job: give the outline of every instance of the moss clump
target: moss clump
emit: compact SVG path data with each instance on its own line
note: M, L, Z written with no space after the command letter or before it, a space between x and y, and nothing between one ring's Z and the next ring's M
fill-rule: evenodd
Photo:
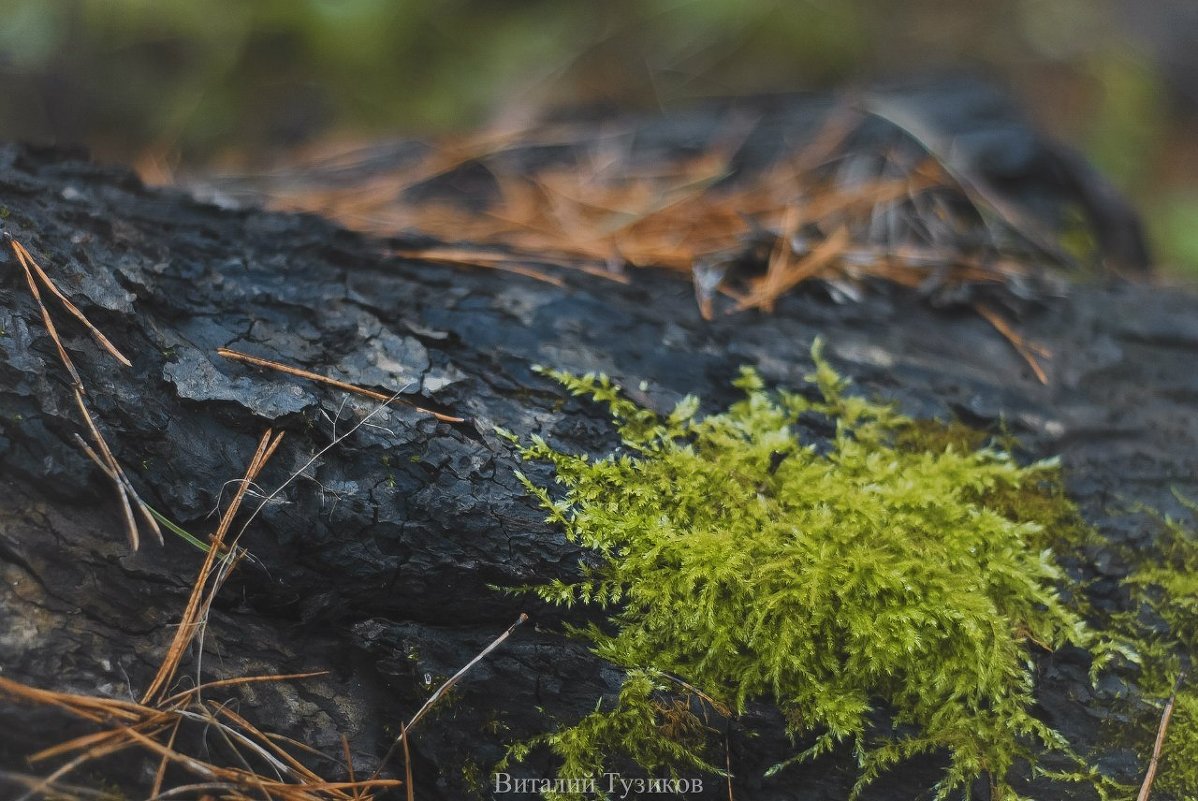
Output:
M1123 583L1130 588L1134 610L1116 620L1117 626L1138 651L1141 664L1140 689L1144 696L1162 706L1176 693L1173 714L1154 789L1177 799L1198 799L1198 688L1194 680L1193 654L1198 653L1198 535L1181 521L1165 517L1150 548L1134 554L1136 566ZM1150 729L1144 738L1144 762L1149 758L1157 721L1154 716L1143 721ZM1196 512L1192 503L1183 499L1184 503Z
M723 413L700 418L697 399L688 396L665 418L634 404L604 377L545 371L571 391L607 405L624 443L620 452L598 459L563 453L536 436L521 451L525 459L551 462L565 494L560 497L520 476L568 537L599 553L600 567L585 567L579 582L556 581L534 588L540 597L558 604L590 603L612 608L612 627L586 629L598 654L633 671L648 669L679 676L739 712L750 699L770 700L784 711L792 734L809 744L790 761L812 759L848 742L861 767L854 794L890 767L917 754L944 753L949 761L935 794L940 799L986 776L997 797L1012 794L1007 775L1016 763L1046 749L1071 754L1063 737L1032 715L1033 681L1029 649L1093 644L1081 617L1063 603L1056 589L1064 578L1048 545L1059 508L1044 521L984 502L989 497L1014 498L1020 491L1034 493L1053 465L1020 466L1001 451L946 445L912 448L914 423L884 405L846 394L846 383L820 357L817 345L812 381L821 398L767 391L758 375L747 368L736 383L746 396ZM563 770L597 771L621 741L601 736L599 717L551 735L560 755L574 754ZM827 442L806 442L799 436L799 418L821 414L835 425ZM642 735L657 732L642 707Z

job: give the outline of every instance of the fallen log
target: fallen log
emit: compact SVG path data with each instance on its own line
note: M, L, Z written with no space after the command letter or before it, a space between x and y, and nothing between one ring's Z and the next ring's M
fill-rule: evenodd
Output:
M90 436L73 395L77 388L130 486L123 494L204 541L235 491L264 429L287 433L244 501L256 513L235 545L249 552L214 601L173 689L231 677L328 672L312 678L228 688L239 714L318 751L328 779L346 780L345 753L361 777L376 770L407 722L442 682L467 664L524 612L532 619L464 676L405 743L413 786L421 798L462 798L473 787L486 793L505 744L578 719L618 690L622 673L561 632L561 622L598 619L594 612L563 610L497 590L575 574L584 552L552 527L515 476L519 468L544 485L553 478L545 466L524 465L497 428L545 436L571 452L608 453L616 442L604 413L531 370L533 365L610 374L650 408L667 409L687 393L722 408L739 367L753 364L771 384L797 387L810 369L809 344L822 336L834 364L869 394L897 401L907 414L1011 431L1034 456L1061 455L1069 490L1090 520L1115 542L1134 544L1145 532L1124 502L1180 512L1173 489L1197 489L1198 297L1149 285L1097 279L1019 304L1018 335L1049 350L1044 382L987 320L965 308L938 308L910 289L871 282L858 302L836 303L826 291L802 288L778 298L773 312L702 315L691 284L668 271L639 269L626 283L560 268L552 281L395 255L429 247L428 240L354 233L318 217L202 202L180 190L146 188L127 170L93 164L77 152L12 145L0 147L0 193L5 231L24 246L58 288L132 364L122 366L46 292L43 300L79 378L66 371L11 247L0 258L0 678L45 689L137 701L153 682L205 554L167 530L160 546L144 527L139 549L131 550L111 471L92 462L76 438ZM1022 143L1028 151L996 162L1012 201L1028 212L1070 193L1091 206L1110 260L1133 265L1145 260L1134 223L1092 187L1093 177L1008 119L966 109L961 115L980 134ZM762 706L726 729L731 784L712 776L701 797L842 799L855 779L851 754L764 778L766 767L793 755L779 715ZM1095 725L1133 690L1116 682L1089 689L1084 655L1064 652L1042 661L1041 712L1081 750L1101 748ZM26 763L28 755L90 730L77 719L9 696L0 701L0 767L16 792L58 763ZM154 784L159 758L127 748L87 767L67 784L93 788L109 781L140 798ZM742 162L769 163L792 121L811 109L798 101L757 126L739 154ZM638 137L663 150L696 148L695 132L716 127L700 115L688 123L644 121ZM1116 605L1122 565L1098 552L1077 555L1098 603ZM920 763L869 790L869 798L910 798L935 782L936 765ZM1129 782L1139 769L1132 753L1114 748L1100 755L1105 770ZM288 373L222 355L222 349L296 368ZM537 754L522 775L553 776L548 756ZM211 731L196 746L212 758L227 746ZM407 780L398 755L381 774Z

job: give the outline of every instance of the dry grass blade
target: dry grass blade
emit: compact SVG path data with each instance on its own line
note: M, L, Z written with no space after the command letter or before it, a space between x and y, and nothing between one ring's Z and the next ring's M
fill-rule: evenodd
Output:
M207 731L215 731L225 745L229 754L240 764L240 768L235 768L255 777L255 783L263 776L263 772L254 768L238 746L245 748L255 757L261 760L273 774L273 781L302 783L305 777L294 771L255 741L253 737L237 728L236 723L232 724L225 723L218 717L224 710L226 704L203 704L190 709L178 710L179 717L201 724Z
M226 348L218 348L217 353L224 358L280 372L331 386L380 401L391 402L396 399L408 403L401 398L371 390L326 376L271 360L253 356ZM431 415L440 421L454 423L465 422L464 418L441 413L415 405L409 404L417 411Z
M440 686L426 701L402 729L400 734L379 764L371 778L378 777L398 747L406 743L409 732L448 691L472 668L511 636L515 629L528 620L527 613L521 613L516 621L470 661Z
M77 433L75 437L77 443L86 456L113 482L120 503L125 525L127 537L131 549L135 551L139 549L139 532L133 515L132 508L124 484L111 465L91 448ZM81 397L76 390L76 398Z
M174 638L156 676L143 696L143 703L148 703L162 692L173 680L184 652L195 637L206 590L225 537L248 489L280 443L283 437L283 431L276 435L269 429L262 437L247 469L244 479L240 482L231 502L219 521L218 527L211 540L211 545L193 588Z
M238 733L238 737L257 751L267 761L272 764L279 770L298 778L306 784L319 783L322 779L247 720L226 706L222 705L216 709L218 715L228 718L230 722L244 731L244 735Z
M730 740L726 734L724 740L724 744L726 768L726 781L728 801L735 801L733 790L733 776L731 760Z

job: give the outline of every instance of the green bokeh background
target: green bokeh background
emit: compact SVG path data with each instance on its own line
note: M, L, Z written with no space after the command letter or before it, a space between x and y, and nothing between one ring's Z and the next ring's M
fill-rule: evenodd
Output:
M294 146L339 136L366 137L426 135L531 117L562 104L669 110L708 96L811 89L959 72L983 75L1013 92L1041 128L1081 148L1137 201L1149 222L1163 267L1198 277L1198 2L1183 0L615 0L592 2L520 0L0 0L0 137L85 142L102 158L134 162L146 155L193 167L222 162L253 164Z

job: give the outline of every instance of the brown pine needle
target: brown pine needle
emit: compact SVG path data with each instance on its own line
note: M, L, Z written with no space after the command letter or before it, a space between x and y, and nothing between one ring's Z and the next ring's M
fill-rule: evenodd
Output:
M46 761L62 755L78 751L92 749L108 741L120 739L124 729L118 728L86 734L44 749L26 757L26 761L31 764Z
M160 757L153 798L166 798L187 794L181 787L162 792L159 776L164 775L166 763L174 764L201 778L208 787L223 786L225 798L266 798L278 801L352 801L355 797L369 800L371 790L399 787L402 781L374 777L367 780L352 778L347 782L327 782L273 745L268 737L225 707L217 707L218 712L233 721L239 729L233 729L209 714L198 714L182 709L163 709L121 700L42 690L0 677L0 695L57 707L74 716L98 723L116 718L125 721L114 729L75 739L70 743L41 753L45 757L79 749L79 754L48 777L26 783L29 789L23 798L30 798L39 793L60 788L59 779L67 773L90 761L136 745ZM252 746L254 737L294 766L295 782L267 778L250 769L224 767L179 753L174 748L174 728L183 720L205 721L220 728L223 735L234 737ZM254 746L259 756L269 756L260 746ZM156 738L169 732L166 744Z
M152 786L150 797L157 797L161 791L165 777L168 761L164 755L161 759L155 775L155 780ZM167 750L173 750L174 742L184 718L179 717L176 721L166 745Z
M415 250L403 250L391 251L393 256L459 266L489 268L497 269L531 278L561 288L565 288L565 283L562 279L519 263L520 257L513 255L477 251L461 248L432 247Z
M142 704L150 703L173 680L184 653L196 635L204 593L225 537L248 489L253 483L283 438L283 431L276 436L271 430L267 430L262 437L247 469L244 479L240 482L231 502L219 522L217 530L211 540L211 546L201 567L174 638L156 676L143 696Z
M221 704L216 711L248 734L245 738L248 742L251 738L262 744L254 746L265 750L260 752L262 756L270 758L266 751L271 752L283 761L277 766L306 782L321 782L321 778L305 766L284 749L274 742L247 720L226 706Z
M114 472L111 466L76 433L76 440L86 456L113 482L120 503L125 525L127 537L131 550L139 550L139 533L126 490L118 475ZM79 397L77 390L75 395Z
M112 481L116 490L125 522L127 536L132 550L138 550L140 542L139 529L133 513L134 507L162 544L162 535L159 525L112 454L111 450L96 426L84 400L86 389L78 372L63 343L38 287L38 281L60 301L67 310L81 322L104 349L125 366L131 366L130 362L86 317L62 292L24 246L9 234L4 235L23 270L32 296L37 305L47 332L54 344L61 362L69 374L76 401L97 450L92 449L80 439L84 452Z
M68 761L34 785L16 801L24 801L37 797L52 787L62 778L88 762L116 753L131 746L125 734L125 727L101 733L103 737L72 759ZM31 757L28 762L34 763L36 758Z
M351 783L356 783L356 778L353 764L353 760L348 739L343 733L341 739L343 757L345 762L348 778ZM354 801L358 801L360 796L356 787L353 792Z
M768 260L766 273L757 291L763 298L760 305L764 311L772 312L776 300L782 292L783 277L790 267L794 256L791 241L800 225L799 209L792 204L786 208L781 229L775 241Z
M838 228L835 232L802 258L793 261L789 255L780 259L780 266L776 273L769 273L754 286L747 295L739 299L736 310L755 308L770 311L777 300L800 283L813 277L842 255L849 238L847 228ZM785 247L789 253L789 242Z
M135 489L112 452L106 440L100 432L85 402L81 388L76 386L75 393L76 402L101 459L108 467L108 473L116 485L124 503L132 550L137 550L139 541L138 528L128 507L131 500L136 507L143 520L155 535L160 545L163 544L163 535L156 519ZM89 455L96 461L94 453Z
M0 677L0 697L48 705L98 725L112 727L75 738L32 755L30 762L65 756L69 759L45 778L25 782L23 801L48 793L67 792L63 777L88 763L135 746L158 760L152 786L151 799L193 797L195 792L213 791L227 801L371 801L375 792L402 786L404 781L393 779L358 779L347 756L348 781L326 781L302 763L285 746L318 755L315 750L285 738L264 733L224 703L199 700L203 691L262 682L275 682L320 676L327 672L241 677L210 681L163 698L163 689L172 683L184 652L196 637L227 572L217 554L228 539L234 521L249 489L279 446L283 435L268 430L262 437L233 498L223 514L173 640L142 702L42 690ZM229 746L241 766L223 766L177 751L175 745L184 723L212 728ZM111 452L104 449L98 431L91 432L97 439L96 449L80 438L81 447L113 481L120 467L110 464ZM162 789L172 765L199 778L198 784ZM268 766L266 775L251 765L251 758Z
M108 790L101 788L64 784L56 781L45 789L54 794L55 801L84 801L84 799L93 799L97 801L110 801L111 796ZM4 780L14 785L21 785L28 788L41 787L44 779L0 768L0 780Z
M414 801L414 784L409 745L409 741L407 735L407 728L405 725L401 730L401 735L403 751L407 801Z
M1185 672L1181 671L1175 681L1172 692L1163 711L1155 740L1152 754L1146 774L1137 797L1136 801L1148 801L1152 786L1157 773L1166 735L1173 712L1177 695L1185 676Z
M23 245L9 235L6 235L15 254L27 271L31 268L47 289L61 302L68 312L78 319L102 347L119 362L126 367L132 367L131 363L108 339L69 299L58 287Z
M780 296L806 279L826 279L855 285L876 278L911 288L1003 283L1037 274L1031 260L1044 255L1059 266L1073 264L1047 232L953 162L950 144L909 110L880 98L847 97L839 102L807 144L758 173L738 169L736 156L750 126L734 125L735 135L701 153L638 166L612 148L584 150L589 132L579 129L554 144L572 143L576 158L528 170L491 157L517 144L509 135L484 135L468 141L443 142L421 157L367 172L349 188L332 169L354 169L352 152L336 160L299 159L260 189L275 207L314 211L382 235L413 229L451 243L392 254L450 264L511 270L559 285L557 277L529 271L540 260L626 282L625 266L663 268L696 277L696 300L705 319L713 316L712 299L722 293L745 307L768 311ZM498 189L481 213L475 206L406 197L402 190L471 160L485 167ZM780 230L847 231L842 257L819 263L810 259L818 240L807 251L762 253L760 232ZM871 117L880 117L906 132L923 153L865 151L852 137ZM768 258L765 280L745 280L734 267ZM874 163L881 156L882 169L848 170L852 163ZM524 147L549 140L525 130ZM981 256L974 233L983 236ZM722 269L696 271L696 264Z
M394 395L389 395L316 373L287 365L279 362L254 356L223 347L217 349L218 355L233 360L321 383L380 401L390 402L396 399ZM409 403L401 398L399 400L409 405L417 411L431 415L440 421L454 423L464 422L465 418L445 414Z
M71 359L67 353L47 308L43 302L33 273L23 254L27 252L16 240L6 233L5 235L24 272L31 293L39 309L47 333L51 338L57 350L60 360L69 373L73 386L82 387L83 383Z
M975 310L994 328L1006 339L1030 367L1038 380L1045 385L1049 383L1047 374L1041 365L1037 357L1047 359L1051 358L1051 351L1045 347L1027 340L1019 334L995 311L986 305L979 303L974 305Z
M253 683L280 682L298 680L328 675L330 671L324 670L301 673L240 677L206 682L163 699L161 706L173 706L187 701L198 694L211 689L243 685Z

